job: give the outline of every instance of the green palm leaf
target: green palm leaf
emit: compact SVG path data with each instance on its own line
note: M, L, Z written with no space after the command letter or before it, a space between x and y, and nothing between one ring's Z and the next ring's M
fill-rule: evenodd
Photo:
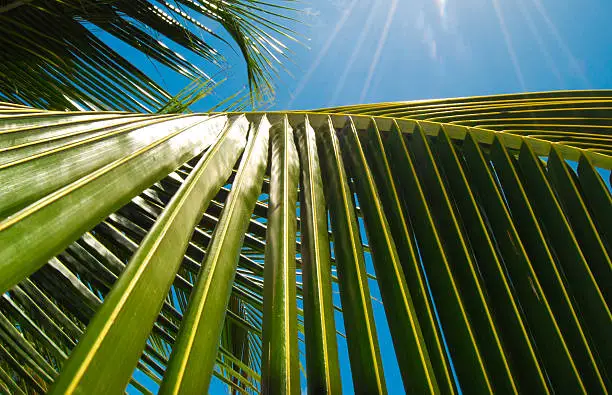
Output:
M365 105L297 112L148 115L114 112L52 112L1 102L0 106L0 391L12 393L123 392L206 392L213 376L234 393L299 393L304 386L311 393L339 393L346 372L339 359L345 339L354 387L357 393L396 393L398 388L388 388L377 332L382 322L371 302L383 304L405 391L423 393L559 392L604 393L612 389L610 288L612 271L610 237L612 141L608 133L612 92L543 93ZM380 287L382 302L372 298L371 285Z

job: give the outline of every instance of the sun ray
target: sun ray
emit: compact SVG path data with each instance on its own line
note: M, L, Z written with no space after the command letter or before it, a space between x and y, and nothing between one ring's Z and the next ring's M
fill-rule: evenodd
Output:
M525 81L514 49L511 37L507 29L500 6L499 5L498 0L491 0L494 8L495 12L500 24L500 28L504 37L504 40L516 75L522 90L526 91Z
M540 0L532 0L533 3L545 22L558 44L569 60L571 66L579 76L585 84L588 89L591 86L589 81L583 72L582 69L570 49L561 36L556 26L549 17L547 12Z
M546 47L544 43L541 35L531 17L522 0L518 0L517 4L521 13L525 20L537 43L539 48L543 55L546 63L548 67L557 79L561 85L565 85L564 81L560 73L558 68L554 62L552 57L550 53Z
M386 19L384 27L379 40L375 54L369 69L367 78L361 93L359 102L362 103L364 100L371 83L372 78L377 65L389 32L390 28L398 1L397 0L393 0Z
M358 0L352 0L348 8L342 12L342 16L338 21L318 55L292 94L292 96L286 108L290 108L295 100L300 94L327 53L331 45L334 41L337 35L344 25L350 16Z
M344 85L350 71L353 65L356 60L358 55L365 40L368 35L374 20L376 13L375 12L371 12L366 20L366 24L359 37L357 43L354 48L347 64L336 86L333 96L328 105L331 106L337 99Z

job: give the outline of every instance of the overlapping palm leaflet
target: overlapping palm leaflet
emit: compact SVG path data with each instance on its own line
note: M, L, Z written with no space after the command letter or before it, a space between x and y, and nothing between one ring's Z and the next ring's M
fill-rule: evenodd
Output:
M612 207L609 178L612 166L612 91L587 91L529 94L365 105L299 112L148 115L119 112L52 112L3 103L0 112L0 390L11 393L120 393L127 387L146 393L205 393L214 375L236 393L299 393L304 385L313 393L341 393L338 342L346 342L355 392L369 394L402 391L386 386L369 286L372 278L378 283L405 391L417 393L605 393L612 389L611 295ZM375 271L366 270L371 259Z

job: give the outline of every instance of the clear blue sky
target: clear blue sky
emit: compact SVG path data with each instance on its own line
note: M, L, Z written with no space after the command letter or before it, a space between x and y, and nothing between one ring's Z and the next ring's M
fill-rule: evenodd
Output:
M276 103L270 109L303 109L370 102L407 100L563 89L612 89L612 25L610 21L612 2L608 0L446 0L312 0L294 4L303 11L302 18L308 24L295 27L307 39L302 39L305 45L293 45L292 61L287 63L290 74L283 73L276 79L277 89ZM401 382L390 346L391 342L381 305L373 301L383 354L388 385L391 393L401 392ZM243 65L236 55L223 51L233 65L230 81L220 88L218 95L198 103L193 109L204 111L212 106L215 101L246 83ZM176 92L187 83L129 50L126 54L171 92ZM352 386L347 365L346 347L340 344L344 389L350 391ZM381 299L375 282L371 281L374 296ZM220 387L214 383L210 392L216 394Z
M612 52L609 48L612 38L612 26L609 22L612 14L612 3L608 0L563 0L332 0L311 2L303 8L307 10L307 20L312 26L309 32L311 51L297 51L296 62L303 72L293 71L296 79L283 78L285 85L279 89L276 108L309 108L356 103L434 98L545 90L601 88L612 88Z

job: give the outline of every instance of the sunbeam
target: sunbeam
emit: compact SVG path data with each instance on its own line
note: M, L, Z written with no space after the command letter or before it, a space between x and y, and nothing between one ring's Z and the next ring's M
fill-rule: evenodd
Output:
M370 12L370 13L366 21L366 24L359 37L357 43L354 47L348 62L336 86L333 96L328 105L331 106L337 99L343 87L347 77L353 65L356 60L358 55L365 40L368 35L370 30L373 23L376 12Z
M367 78L361 93L359 102L362 103L364 100L371 83L372 78L377 65L385 43L387 38L390 27L392 22L396 7L397 7L398 0L393 0L386 19L384 27L379 40L375 54L369 69Z
M590 88L590 83L584 74L581 68L573 54L561 36L556 26L549 17L547 12L540 0L532 0L535 6L547 25L562 50L568 58L572 67L583 81L586 85L586 88Z
M523 76L512 42L511 38L506 26L498 0L491 0L495 10L496 15L499 21L501 30L504 37L504 40L510 57L522 90L526 92L526 88Z
M287 108L291 108L292 105L295 99L299 96L313 74L327 53L331 45L351 14L358 0L352 0L349 7L343 12L334 29L323 46L317 57L300 82L294 91L290 100L288 103Z
M556 66L550 53L546 47L538 30L531 17L522 0L517 0L518 7L537 43L539 48L543 55L546 63L548 67L561 85L565 85L565 84L557 66Z

